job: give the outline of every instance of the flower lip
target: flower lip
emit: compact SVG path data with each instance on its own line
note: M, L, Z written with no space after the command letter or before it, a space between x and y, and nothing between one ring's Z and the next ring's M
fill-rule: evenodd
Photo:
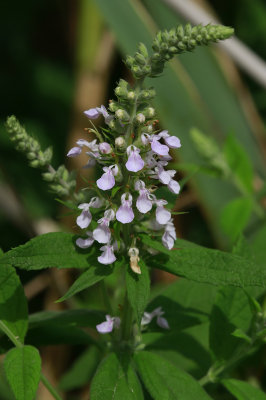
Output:
M125 165L127 169L128 170L132 172L137 172L141 170L144 166L145 164L139 153L140 153L140 149L133 145L129 145L127 149L128 159L126 165Z

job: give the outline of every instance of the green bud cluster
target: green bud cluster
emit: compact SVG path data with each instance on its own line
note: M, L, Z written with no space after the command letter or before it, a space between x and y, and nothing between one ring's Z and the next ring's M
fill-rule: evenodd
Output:
M25 154L27 158L30 162L30 166L34 168L40 168L46 171L42 175L44 179L48 182L51 189L54 192L59 196L68 196L75 192L74 191L76 186L75 172L69 173L65 166L62 165L56 170L51 166L51 162L53 153L51 147L49 147L43 152L38 141L28 134L23 126L19 122L15 116L11 116L7 118L6 124L6 128L11 140L15 143L16 149Z
M181 25L168 31L158 32L154 40L152 47L154 53L149 57L147 49L144 44L140 44L138 50L133 57L129 55L126 59L126 64L131 70L136 79L144 78L146 76L154 77L163 72L165 62L171 60L175 55L194 50L197 46L206 45L212 42L217 42L229 38L234 32L233 28L220 25L212 25L210 24L205 26L199 25L193 27L189 24L185 24L185 28Z
M15 142L17 150L25 154L29 161L31 166L35 168L43 168L50 164L52 158L53 152L51 147L49 147L44 151L42 151L39 142L35 139L29 135L27 133L24 127L22 127L18 120L17 120L15 116L11 116L7 118L6 127L12 141Z

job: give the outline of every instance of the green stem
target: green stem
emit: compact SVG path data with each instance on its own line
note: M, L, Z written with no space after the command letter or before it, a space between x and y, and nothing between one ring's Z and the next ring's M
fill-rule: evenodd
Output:
M59 395L55 389L44 375L41 372L41 381L43 384L56 400L62 400L61 396Z
M24 346L22 342L20 341L18 337L16 337L13 333L8 327L7 325L0 320L0 328L6 335L15 346L15 347L20 348L21 348ZM56 400L62 400L62 399L55 389L43 374L42 372L41 374L41 381Z
M135 100L132 106L131 112L130 115L130 120L126 130L125 137L126 144L127 146L130 145L130 136L134 122L136 115L137 108L138 102L138 97L142 87L144 78L137 80L135 86L134 90L135 92Z

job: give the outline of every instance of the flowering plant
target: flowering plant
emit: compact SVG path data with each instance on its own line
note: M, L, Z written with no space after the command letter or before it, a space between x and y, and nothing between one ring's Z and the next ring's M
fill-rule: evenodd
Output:
M0 281L2 297L0 297L0 328L3 349L8 350L10 343L5 343L4 336L8 337L15 347L7 352L4 364L7 379L16 398L30 400L34 398L40 378L56 400L61 398L41 372L41 361L30 335L31 330L59 326L68 330L76 326L84 341L91 344L88 360L93 358L93 376L91 386L91 399L182 399L186 400L211 399L212 385L218 383L234 394L244 390L254 399L263 398L261 392L248 384L229 378L228 373L241 359L258 349L265 340L265 309L256 298L263 291L255 287L265 287L265 272L251 257L244 254L243 248L249 246L240 236L232 253L205 248L177 238L173 215L166 199L171 195L178 196L182 186L175 178L176 170L168 168L174 151L182 146L180 141L174 134L160 128L152 103L155 93L154 88L145 86L145 78L156 78L163 72L165 63L176 55L203 45L230 37L234 30L220 25L187 26L158 33L154 41L152 55L142 43L134 56L127 57L126 63L135 79L134 87L121 78L115 90L116 99L110 101L108 109L103 105L84 112L91 126L87 130L89 137L79 139L66 155L71 158L78 157L84 150L89 158L84 168L96 167L100 170L98 179L77 192L75 175L62 165L56 170L51 166L52 152L50 148L42 151L38 142L31 138L13 115L7 119L7 129L18 150L25 153L32 167L41 168L51 188L75 214L79 235L61 232L42 235L0 256ZM60 268L80 268L83 272L59 301L64 301L97 283L103 287L105 310L99 311L74 309L57 313L39 313L28 316L25 296L14 267L29 270L38 270L51 267ZM157 268L185 278L181 280L150 301L150 268ZM112 275L117 278L119 289L112 300L109 296L103 281ZM97 130L92 121L102 116L106 126ZM206 323L210 325L210 350L206 344ZM235 313L244 310L242 319ZM81 331L81 327L89 327L89 331ZM170 350L176 354L171 361ZM245 291L231 286L246 287ZM207 391L201 387L208 384ZM10 298L13 305L8 308Z

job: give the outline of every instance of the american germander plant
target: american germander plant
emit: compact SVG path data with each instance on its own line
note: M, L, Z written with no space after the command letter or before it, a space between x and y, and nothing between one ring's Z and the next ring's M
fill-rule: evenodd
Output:
M167 201L167 191L177 197L182 187L175 178L176 171L170 168L173 152L181 147L181 141L171 132L160 129L152 102L156 94L154 88L145 86L146 77L159 78L164 69L165 63L177 55L200 46L226 39L232 35L233 29L219 25L193 26L189 25L158 33L153 43L153 53L149 54L145 45L140 44L134 56L128 56L125 61L135 80L133 87L121 78L115 90L116 99L109 102L108 109L104 105L84 111L90 125L86 130L87 136L78 140L68 153L67 157L77 157L84 151L87 156L86 168L97 167L99 178L94 182L84 180L84 187L77 191L75 173L69 171L63 165L56 169L51 164L52 148L42 151L38 142L26 132L14 116L7 118L7 129L18 150L24 152L33 167L42 169L44 178L56 195L75 215L79 235L61 232L42 235L0 256L0 340L2 353L8 350L4 362L5 375L17 400L29 400L34 399L40 379L56 400L61 396L41 372L41 361L38 350L31 344L35 329L59 327L63 330L72 329L73 325L85 335L87 342L98 351L91 384L90 399L161 399L199 400L210 399L222 385L238 399L266 399L260 390L230 375L241 361L258 350L265 340L265 324L266 310L256 298L262 295L266 276L251 256L244 238L240 238L231 253L208 249L177 238L172 213ZM103 287L105 310L99 311L74 309L60 312L42 312L28 316L26 300L14 267L26 270L38 270L46 268L80 268L82 272L60 301L66 300L97 283ZM150 301L150 271L154 267L183 277ZM104 285L104 279L112 274L117 277L117 289L114 302ZM98 130L92 122L102 115L106 125Z

